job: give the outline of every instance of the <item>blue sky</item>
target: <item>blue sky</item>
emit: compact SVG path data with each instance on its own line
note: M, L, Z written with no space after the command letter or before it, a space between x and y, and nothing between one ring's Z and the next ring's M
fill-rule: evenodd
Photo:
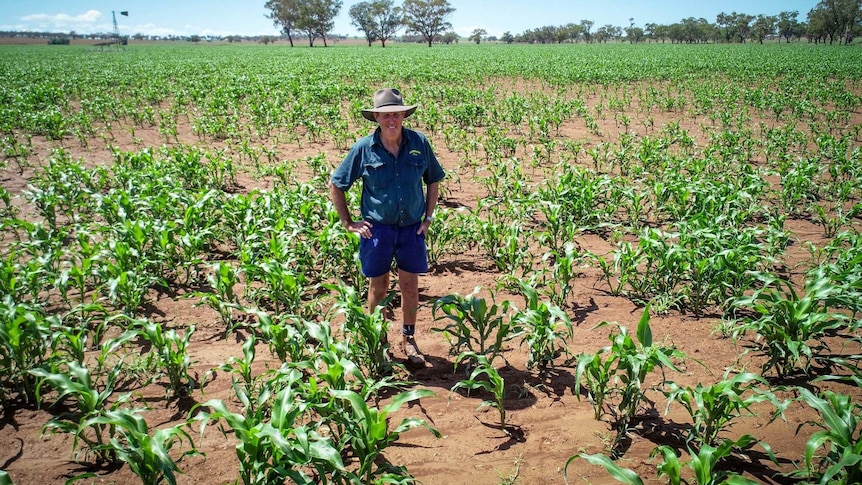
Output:
M278 31L267 17L264 0L0 0L0 30L76 32L80 34L112 31L112 11L116 11L120 32L125 35L139 33L150 35L277 35ZM494 1L472 0L449 0L455 11L449 20L458 34L468 36L475 28L483 28L491 35L499 36L508 31L516 35L533 28L579 22L584 19L595 21L595 29L606 24L627 27L631 17L638 27L648 23L670 24L689 17L704 18L713 24L720 12L775 15L783 11L799 11L799 20L804 21L808 12L817 4L818 0L726 0L714 1L692 0L500 0ZM333 33L354 36L361 34L350 24L348 13L349 7L362 0L344 0ZM120 16L119 11L129 11L129 17Z

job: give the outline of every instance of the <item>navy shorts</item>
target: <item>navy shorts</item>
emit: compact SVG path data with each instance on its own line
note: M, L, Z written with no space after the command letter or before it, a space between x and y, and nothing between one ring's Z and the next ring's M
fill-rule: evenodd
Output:
M391 225L385 225L372 222L371 232L372 236L368 239L360 238L359 247L359 252L362 274L369 278L380 276L388 272L391 268L392 259L396 261L397 267L401 270L416 274L427 273L428 269L427 258L427 251L425 243L425 234L417 235L420 223L402 227Z

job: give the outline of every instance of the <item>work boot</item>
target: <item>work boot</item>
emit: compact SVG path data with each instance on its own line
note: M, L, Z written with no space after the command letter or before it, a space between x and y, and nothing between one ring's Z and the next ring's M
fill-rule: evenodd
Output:
M416 368L421 368L425 367L426 363L424 356L419 350L415 340L414 336L410 335L411 336L403 336L402 348L407 358L407 362L408 366Z

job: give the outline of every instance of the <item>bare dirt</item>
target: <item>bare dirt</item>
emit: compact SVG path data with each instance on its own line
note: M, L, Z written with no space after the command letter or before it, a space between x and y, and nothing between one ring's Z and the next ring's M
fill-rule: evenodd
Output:
M455 372L449 347L441 335L428 330L435 325L427 305L419 313L417 340L427 356L428 366L411 373L417 388L430 389L437 395L405 407L392 416L393 423L411 415L426 420L443 434L439 440L421 428L408 431L384 455L389 462L404 466L425 485L522 483L527 484L563 484L563 470L569 458L578 453L606 453L614 434L608 421L595 421L590 403L572 392L575 369L558 358L557 365L546 377L526 370L526 351L513 343L505 354L509 364L499 370L506 383L509 435L496 428L497 416L495 409L478 409L485 395L449 392L464 374ZM40 429L52 416L45 409L17 409L7 412L0 422L0 465L17 485L58 484L87 469L74 461L71 438L63 434L43 436ZM716 333L718 318L699 318L674 312L651 316L653 338L671 343L688 356L682 372L669 371L666 377L682 385L717 383L727 368L759 370L762 357L749 350L749 340L733 341ZM754 479L768 483L781 483L775 472L789 470L802 458L806 439L815 428L799 425L817 416L808 408L796 403L786 411L786 420L770 421L771 406L760 406L759 415L739 420L725 436L731 438L750 433L772 446L783 467L770 463L763 454L754 452L728 465ZM597 268L584 268L566 309L577 326L568 347L572 353L595 352L608 343L609 327L593 328L606 320L635 329L643 309L625 298L609 296ZM197 326L191 350L194 372L202 376L241 351L242 332L225 341L215 311L195 305L195 300L153 294L152 320L174 327ZM665 399L657 392L648 393L656 407L645 410L619 465L635 470L646 480L656 480L655 462L648 457L656 446L666 444L682 451L690 419L681 407L673 406L665 413ZM467 295L479 286L488 298L498 275L492 263L475 251L450 259L419 280L423 303L454 293ZM237 463L232 438L225 438L213 427L202 437L193 429L196 446L206 456L183 459L178 484L229 484L237 478ZM174 424L186 419L190 401L165 401L163 386L153 385L139 390L152 409L145 413L151 428ZM802 241L823 244L821 228L805 220L789 220L787 226L796 236L788 254L790 268L806 259ZM605 470L577 459L568 466L569 483L616 483ZM218 374L191 397L195 403L217 398L235 404L228 375ZM457 187L446 190L446 202L474 207L485 190L466 176ZM331 144L310 144L301 148L281 146L280 158L293 160L323 151L333 165L344 155ZM126 150L162 144L157 130L136 130L137 143L117 129L118 143ZM85 483L140 483L126 466L102 471ZM63 143L90 163L103 163L111 159L108 151L97 148L81 149L72 139ZM611 243L594 234L584 234L577 242L586 250L605 255L612 247ZM25 177L8 167L0 178L5 187L17 194L26 184ZM434 141L446 170L458 171L458 155L446 151L441 137ZM566 122L561 136L574 139L590 139L589 133L576 122ZM242 176L239 183L246 192L271 182ZM858 399L860 391L837 383L821 383L821 387L852 394ZM495 299L521 304L517 297L500 290ZM45 161L51 142L35 140L41 146L38 158ZM257 359L272 368L280 363L264 353ZM605 120L602 132L615 133L614 122ZM182 137L192 144L197 142L186 126ZM691 132L697 132L698 120L689 120ZM397 341L396 329L390 331L390 341ZM656 117L656 127L666 121ZM404 358L396 349L395 360Z

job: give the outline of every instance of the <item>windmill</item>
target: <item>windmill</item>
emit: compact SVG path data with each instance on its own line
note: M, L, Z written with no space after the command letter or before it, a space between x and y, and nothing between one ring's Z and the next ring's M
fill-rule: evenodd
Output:
M113 22L113 33L114 41L118 49L121 48L122 44L116 17L116 12L112 10ZM129 16L129 11L121 11L119 15L125 16Z

